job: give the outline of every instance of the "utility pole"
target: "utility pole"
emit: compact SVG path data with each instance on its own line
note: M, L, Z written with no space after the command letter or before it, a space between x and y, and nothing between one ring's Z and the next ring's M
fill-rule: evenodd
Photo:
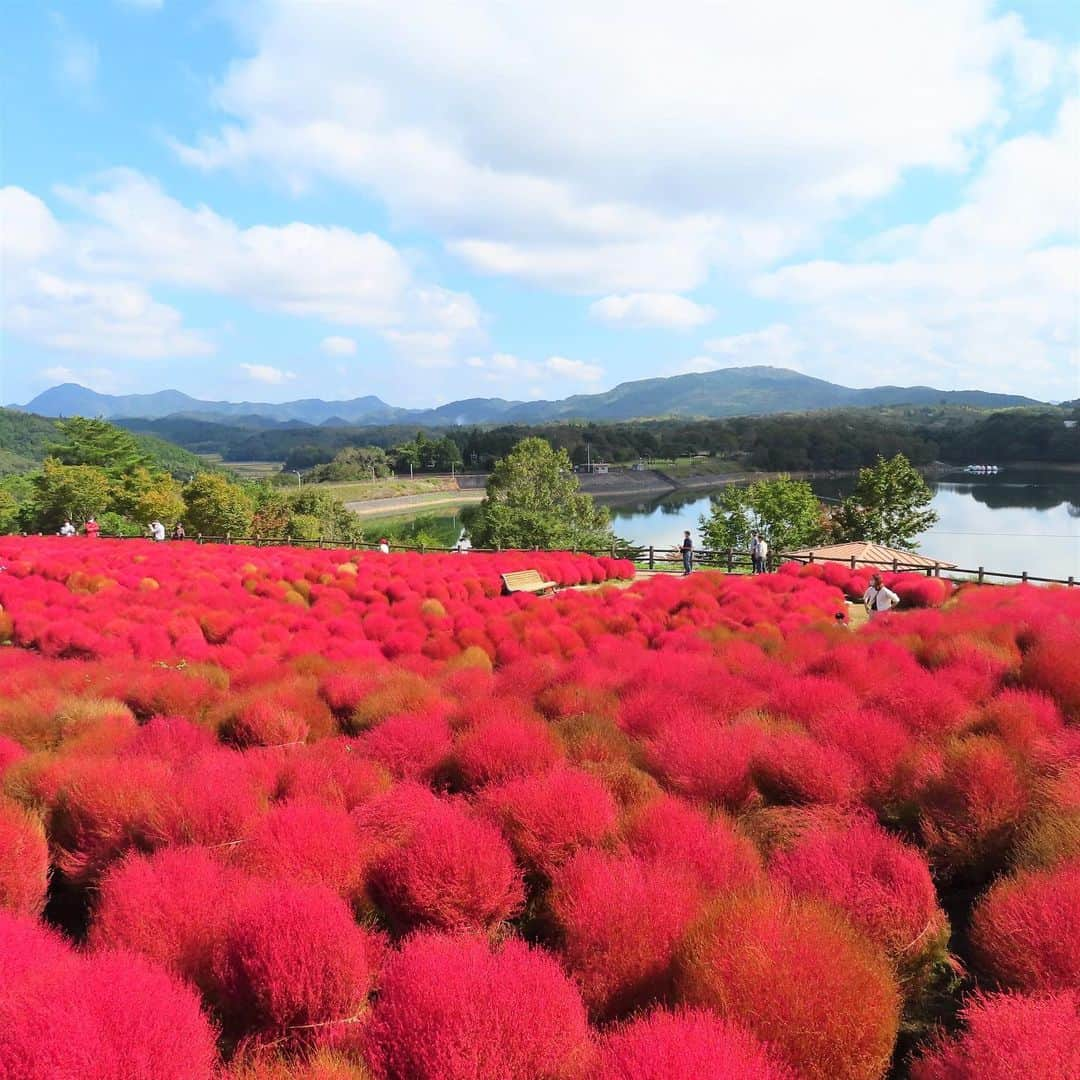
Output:
M302 478L300 470L293 470L293 471L297 477L298 481L298 488L302 486Z

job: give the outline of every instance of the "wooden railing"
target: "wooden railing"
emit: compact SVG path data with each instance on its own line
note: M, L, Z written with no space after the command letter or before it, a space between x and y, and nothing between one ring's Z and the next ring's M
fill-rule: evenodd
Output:
M820 555L812 551L800 554L782 553L768 556L767 569L774 570L782 562L821 563L838 563L854 569L870 566L886 571L916 573L958 581L971 581L981 584L995 584L1001 581L1072 586L1076 585L1075 577L1057 578L1033 575L1026 571L1016 573L988 570L982 566L970 569L941 564L906 563L901 559L875 560ZM632 560L638 566L653 572L682 572L682 557L679 548L650 545L634 545L617 539L603 549L573 548L572 553ZM311 538L210 535L198 534L181 542L237 544L259 547L284 546L378 550L379 543L367 541L337 540L323 537ZM750 551L731 549L694 549L694 566L744 573L753 569ZM421 553L458 553L458 547L390 542L390 551L413 551ZM531 550L516 548L512 549L472 547L469 551L477 553L497 553L507 550ZM108 536L112 539L146 539L141 537Z

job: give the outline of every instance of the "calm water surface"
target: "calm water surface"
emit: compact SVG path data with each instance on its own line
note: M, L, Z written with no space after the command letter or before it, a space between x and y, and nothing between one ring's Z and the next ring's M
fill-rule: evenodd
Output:
M962 473L948 474L928 482L934 493L933 507L939 515L939 523L922 537L919 548L922 553L966 567L1017 573L1026 570L1034 576L1080 579L1080 473L1044 470L1005 469L995 476L968 476ZM649 501L608 500L616 534L636 544L669 547L678 544L685 529L697 530L700 516L709 513L710 499L708 491L680 492ZM840 500L852 490L854 478L811 481L814 491L825 501Z

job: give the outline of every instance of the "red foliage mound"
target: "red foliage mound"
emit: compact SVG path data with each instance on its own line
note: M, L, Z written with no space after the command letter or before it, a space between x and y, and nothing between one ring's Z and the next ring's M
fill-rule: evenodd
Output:
M1080 990L1080 857L1049 870L1024 872L996 883L977 905L973 915L970 935L977 966L1004 988L1031 992L1062 989Z
M1003 994L974 998L962 1012L967 1029L964 1033L941 1041L912 1064L911 1080L1061 1080L1080 1076L1080 996L1075 991L1035 996Z
M900 997L896 979L884 957L838 913L815 903L787 899L764 892L730 894L714 902L705 918L691 930L676 960L676 988L682 1002L707 1007L752 1029L762 1039L773 1044L790 1064L811 1080L879 1080L887 1067L898 1032Z
M490 931L517 912L525 904L521 876L506 841L494 825L472 817L456 805L444 804L419 822L406 842L381 859L372 872L371 893L395 930L402 933L419 927L459 931Z
M558 932L563 962L579 984L587 1006L597 1017L623 1016L652 1002L667 990L676 946L703 905L702 894L692 874L670 864L651 863L634 856L613 856L593 849L581 852L556 872L547 901Z
M545 774L518 779L484 789L478 803L504 831L518 856L527 867L548 875L581 848L598 844L611 834L616 824L618 811L614 799L601 782L579 769L560 767Z
M710 891L751 884L761 876L760 859L751 841L738 833L725 815L720 814L710 818L696 809L674 798L666 796L647 803L628 819L625 829L625 839L631 851L645 859L680 868L695 875L700 885Z
M673 1013L659 1010L610 1031L600 1040L596 1060L585 1076L585 1080L743 1080L797 1080L796 1075L749 1031L709 1011L700 1009L683 1009Z
M21 1080L56 1080L68 1077L83 1080L157 1080L164 1075L177 1080L210 1080L218 1074L215 1034L193 989L135 955L110 951L82 959L40 925L0 914L0 1075Z
M211 963L233 914L253 885L242 872L226 867L203 848L169 847L147 856L132 853L110 868L101 881L88 941L94 949L126 949L156 961L206 989L211 985Z
M231 1030L278 1038L294 1045L312 1041L315 1031L307 1026L351 1019L364 1009L372 978L370 958L374 946L369 936L354 921L347 904L324 888L289 885L268 885L251 893L239 907L215 952L213 963L214 997Z
M1026 685L1051 695L1074 720L1080 719L1080 665L1076 662L1080 651L1080 631L1075 624L1060 623L1040 632L1035 642L1025 655L1022 668L1022 679Z
M827 822L802 834L790 849L777 854L770 868L797 895L825 900L839 908L872 940L881 945L901 970L909 970L943 951L949 932L948 922L939 905L927 863L919 852L889 835L870 819L859 819L849 823Z
M548 726L538 721L500 710L469 729L459 737L453 756L453 765L463 786L474 788L544 771L554 765L562 755L559 747Z
M42 824L37 817L24 811L20 806L0 798L0 908L22 915L39 915L44 907L48 884L49 864L48 849Z
M386 965L368 1031L368 1059L379 1080L477 1080L488 1077L503 1080L562 1080L576 1074L587 1046L588 1032L585 1014L579 995L553 958L513 938L494 951L484 940L423 934L412 937Z

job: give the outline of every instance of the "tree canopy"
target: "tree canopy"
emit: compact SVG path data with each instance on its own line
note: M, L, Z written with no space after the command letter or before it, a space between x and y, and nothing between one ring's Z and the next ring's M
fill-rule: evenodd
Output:
M753 533L758 532L766 539L774 553L817 543L824 536L825 526L821 504L808 483L782 475L773 479L759 481L745 487L729 485L713 498L710 516L700 518L700 532L706 548L747 550Z
M832 514L831 535L838 541L865 540L888 546L908 549L916 547L918 536L936 523L939 515L928 508L933 494L924 479L902 453L887 460L881 456L873 466L861 470L854 490Z
M600 549L610 544L612 537L607 509L595 505L591 497L582 492L565 450L555 450L545 439L527 438L518 443L495 467L487 482L485 499L467 518L476 545L492 547L541 547L547 549Z

